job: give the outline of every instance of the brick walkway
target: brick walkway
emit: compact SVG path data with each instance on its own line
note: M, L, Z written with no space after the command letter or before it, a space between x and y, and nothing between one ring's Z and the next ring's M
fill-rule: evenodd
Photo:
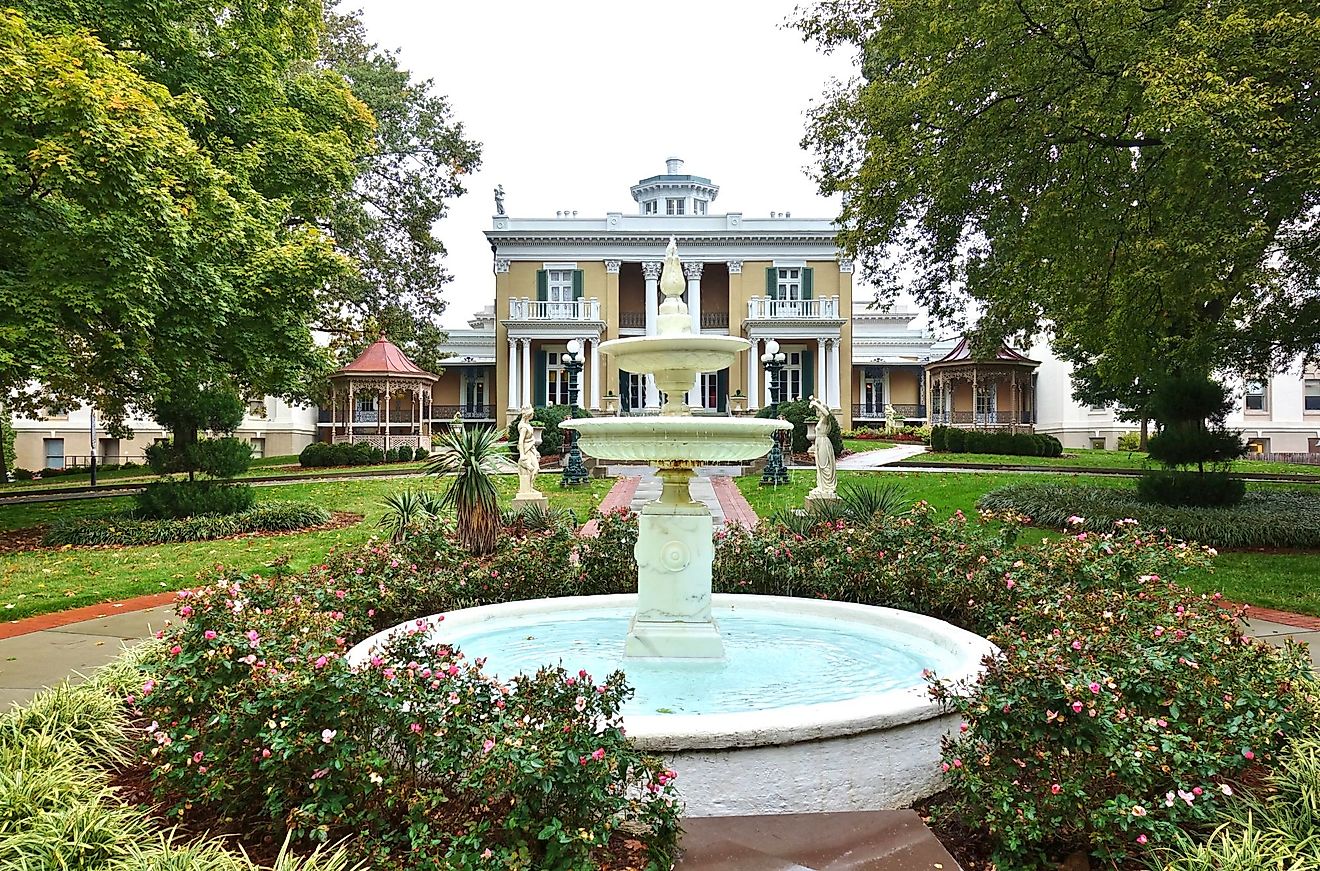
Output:
M726 524L737 523L749 529L755 527L759 518L737 486L733 478L724 476L715 476L710 479L716 495L724 511Z
M598 510L603 514L630 507L635 492L641 479L637 477L621 477L616 482L601 503ZM578 534L588 537L595 537L598 533L598 523L597 519L592 519L583 526Z

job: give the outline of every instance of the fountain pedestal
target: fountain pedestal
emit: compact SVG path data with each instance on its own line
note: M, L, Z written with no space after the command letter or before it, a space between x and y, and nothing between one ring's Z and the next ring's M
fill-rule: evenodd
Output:
M704 504L691 500L688 484L694 473L688 468L660 468L656 474L664 481L661 499L643 506L638 518L639 532L634 552L638 568L638 605L625 642L625 657L650 657L718 659L724 656L723 644L711 612L712 569L714 556L713 519Z

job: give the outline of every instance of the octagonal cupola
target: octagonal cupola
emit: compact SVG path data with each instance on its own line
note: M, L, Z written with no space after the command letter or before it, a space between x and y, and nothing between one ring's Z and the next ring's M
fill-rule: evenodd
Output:
M719 188L709 178L683 173L683 160L676 157L666 159L666 173L642 179L631 187L632 198L639 204L641 216L680 216L705 215L718 194Z

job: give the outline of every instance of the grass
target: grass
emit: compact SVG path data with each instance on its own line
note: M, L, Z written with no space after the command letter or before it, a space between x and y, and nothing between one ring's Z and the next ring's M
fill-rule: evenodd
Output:
M862 439L844 438L843 443L846 451L854 453L859 453L894 447L894 443L876 440Z
M940 465L947 463L991 464L1014 466L1048 466L1068 468L1144 470L1148 461L1145 453L1091 449L1067 449L1062 457L1017 456L971 453L926 453L904 461L915 464ZM1320 467L1268 461L1242 460L1232 464L1233 471L1245 473L1273 473L1307 475L1320 475Z
M434 479L384 479L287 484L260 490L261 501L306 501L333 510L363 514L364 521L341 529L273 536L257 536L169 545L113 548L62 548L0 555L0 619L11 619L178 588L193 584L198 575L220 565L259 571L286 556L292 569L303 569L324 557L330 550L359 544L375 533L385 495L409 488L436 488ZM125 509L133 503L130 497L109 498L0 507L0 529L21 528L63 517L96 515ZM552 507L572 509L582 520L608 491L612 481L595 478L582 488L562 490L556 476L546 475L538 480ZM497 485L504 506L517 490L517 476L498 476Z
M311 474L321 476L349 475L382 471L421 470L422 461L348 467L302 468L298 463L298 455L258 458L245 473L239 474L238 479L261 477L281 477ZM31 489L64 489L90 486L90 473L74 475L63 475L40 480L31 480L0 483L0 494ZM109 483L122 484L153 481L156 476L144 467L129 469L118 469L110 471L98 471L98 485Z
M1197 592L1220 592L1233 601L1298 613L1320 616L1320 586L1314 582L1320 575L1320 553L1261 552L1247 551L1220 554L1212 571L1191 573L1183 579ZM1054 482L1103 487L1131 487L1130 480L1074 474L1066 475L997 473L865 472L839 471L839 482L870 480L902 483L911 499L925 499L946 516L958 510L975 517L977 499L991 489L1014 483L1044 484ZM790 484L776 488L760 488L756 477L748 476L737 479L737 485L759 516L766 517L780 507L801 507L806 494L814 484L814 471L790 471ZM1027 529L1021 539L1029 544L1059 533L1043 529ZM1252 487L1272 488L1284 485L1248 484ZM1315 495L1320 499L1320 486Z

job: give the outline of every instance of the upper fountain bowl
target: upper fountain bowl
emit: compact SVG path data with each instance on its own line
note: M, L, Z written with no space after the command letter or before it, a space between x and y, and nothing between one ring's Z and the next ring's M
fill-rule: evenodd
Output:
M632 337L605 342L600 347L601 352L607 354L620 369L640 374L670 371L688 372L688 381L698 372L719 371L732 365L737 354L750 347L750 342L739 337L683 333L678 335Z

